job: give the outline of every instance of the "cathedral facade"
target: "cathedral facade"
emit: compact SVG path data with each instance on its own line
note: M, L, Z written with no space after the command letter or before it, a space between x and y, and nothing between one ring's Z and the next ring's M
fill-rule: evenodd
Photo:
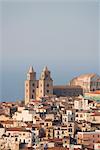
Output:
M27 75L27 80L25 82L25 104L28 104L31 100L36 99L38 100L39 99L42 97L46 96L53 95L53 81L51 77L51 73L46 66L45 68L44 68L40 76L40 78L38 81L36 78L36 73L33 68L34 67L30 67L28 72Z

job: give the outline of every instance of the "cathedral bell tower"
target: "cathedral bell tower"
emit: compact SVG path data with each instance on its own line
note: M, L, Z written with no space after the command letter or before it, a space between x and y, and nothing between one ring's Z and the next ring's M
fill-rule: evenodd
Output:
M43 97L47 95L47 96L52 95L53 95L53 81L51 77L51 72L48 70L47 65L43 70L40 77L39 82L39 97Z
M27 80L25 82L25 104L28 104L30 101L31 100L36 98L36 72L34 72L32 65L29 69L28 73L27 74Z

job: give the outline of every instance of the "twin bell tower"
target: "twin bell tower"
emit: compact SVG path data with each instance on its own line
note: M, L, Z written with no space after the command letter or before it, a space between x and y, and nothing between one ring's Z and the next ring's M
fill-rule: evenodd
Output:
M29 69L28 73L27 74L27 80L25 82L25 104L28 104L30 101L35 99L38 100L43 97L46 96L54 95L53 94L53 81L51 77L51 73L48 69L46 65L46 68L45 66L40 76L40 78L38 81L36 78L36 73L33 68L32 65Z

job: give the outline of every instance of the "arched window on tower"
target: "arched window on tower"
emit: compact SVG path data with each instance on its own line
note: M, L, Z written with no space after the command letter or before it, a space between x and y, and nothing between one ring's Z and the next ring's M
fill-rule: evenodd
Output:
M47 87L49 87L49 84L47 84Z
M47 93L49 93L49 90L47 90Z

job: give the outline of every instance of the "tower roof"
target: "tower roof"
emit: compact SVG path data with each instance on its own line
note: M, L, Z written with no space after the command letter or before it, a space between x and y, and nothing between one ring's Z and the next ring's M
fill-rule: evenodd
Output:
M31 73L35 72L34 71L33 67L31 65L28 72Z
M43 72L48 71L48 69L46 65L43 70Z

